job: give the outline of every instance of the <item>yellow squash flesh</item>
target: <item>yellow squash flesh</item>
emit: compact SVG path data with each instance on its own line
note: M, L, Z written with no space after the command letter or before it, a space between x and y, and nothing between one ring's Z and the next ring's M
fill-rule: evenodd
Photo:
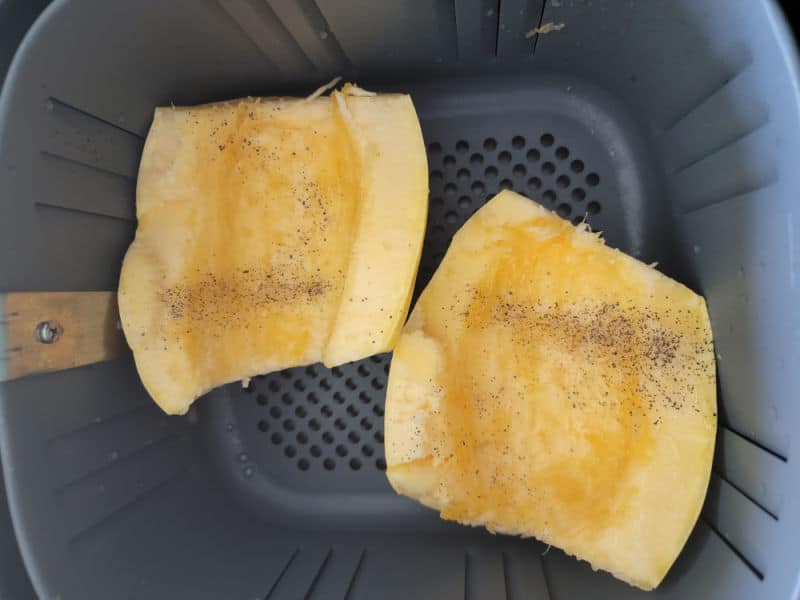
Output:
M330 366L392 349L404 321L420 255L427 213L427 165L419 123L408 95L372 95L349 86L329 97L248 99L194 107L156 109L142 158L137 185L137 233L123 263L119 287L120 318L142 380L153 399L168 413L183 414L198 396L221 384L276 370L321 361Z
M652 589L663 579L685 542L699 514L709 479L716 429L715 370L710 326L704 299L650 267L604 245L597 235L572 225L514 192L502 192L476 213L456 235L442 263L421 296L395 348L388 385L385 425L387 472L394 489L440 511L442 517L504 533L533 536L641 588Z

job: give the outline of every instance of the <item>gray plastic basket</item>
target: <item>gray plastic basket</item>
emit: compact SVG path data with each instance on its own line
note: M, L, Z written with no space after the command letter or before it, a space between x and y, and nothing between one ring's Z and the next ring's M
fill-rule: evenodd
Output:
M513 188L574 219L585 215L612 245L650 262L707 296L715 334L721 406L718 450L706 506L689 543L655 597L716 599L797 598L800 563L800 467L794 433L800 426L800 217L800 109L796 49L780 11L769 0L548 0L437 0L432 2L347 0L59 0L50 5L24 39L7 76L0 104L0 290L113 290L134 228L134 187L139 157L154 105L199 103L245 95L305 94L338 73L370 89L412 92L429 150L431 207L418 289L429 279L454 232L480 204L503 187ZM186 418L167 418L147 399L130 358L0 383L0 455L16 546L0 501L0 594L20 599L27 585L17 546L36 592L43 598L350 599L640 598L646 595L534 541L502 537L440 521L434 513L392 493L384 477L382 418L388 354L331 370L314 365L254 379L247 390L235 384L208 394ZM564 27L529 37L525 33L548 23Z

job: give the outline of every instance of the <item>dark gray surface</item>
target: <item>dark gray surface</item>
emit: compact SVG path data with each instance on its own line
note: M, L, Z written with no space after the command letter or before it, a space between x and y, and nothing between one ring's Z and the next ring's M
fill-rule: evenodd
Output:
M2 34L0 38L0 87L4 79L11 61L25 33L44 8L49 4L50 0L0 0L0 30Z
M35 597L28 575L21 558L8 507L4 482L0 477L0 598L7 600L22 600Z
M5 485L0 477L0 600L25 600L36 597L21 558L8 507ZM22 38L41 11L48 4L48 0L0 0L0 90L4 81L8 67ZM0 473L3 465L0 461Z
M708 2L477 0L436 1L425 7L409 2L239 0L80 2L61 0L52 5L23 45L8 78L0 110L0 290L115 289L121 257L133 234L133 195L138 155L155 105L203 102L248 94L305 93L339 72L377 89L411 91L420 115L431 168L431 209L418 290L431 275L456 228L492 193L509 186L571 217L587 216L612 245L651 262L707 295L718 352L721 432L708 501L688 546L656 596L674 598L795 598L798 592L800 509L796 500L800 471L792 434L800 424L797 402L800 331L796 223L800 134L796 50L773 3L716 0ZM392 494L378 465L387 356L330 372L318 366L254 379L250 391L231 385L204 398L187 418L164 418L148 400L130 363L119 361L0 384L0 452L17 536L37 591L45 598L498 598L637 598L643 594L558 552L539 545L440 522L431 512ZM526 39L525 31L540 23L564 24L564 29ZM4 572L25 580L13 557Z

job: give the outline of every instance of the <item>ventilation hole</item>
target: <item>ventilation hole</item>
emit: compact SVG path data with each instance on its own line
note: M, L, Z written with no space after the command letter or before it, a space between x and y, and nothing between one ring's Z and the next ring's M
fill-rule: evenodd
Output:
M349 465L352 470L358 470L360 469L362 465L361 461L357 458L353 458L349 461Z
M483 148L488 151L493 151L497 148L497 143L495 139L491 138L486 138L488 139L485 139L483 144Z
M570 178L566 175L561 175L556 179L556 183L559 187L563 188L567 188L570 184Z
M453 224L451 223L456 223L458 219L458 214L454 211L448 211L445 215L445 221L448 223Z
M305 370L306 374L313 378L315 378L318 376L318 372L316 367L312 365L311 365L305 368Z
M515 136L512 140L512 146L516 149L520 149L524 147L526 142L525 138L521 136Z
M335 450L337 455L341 457L345 457L348 453L348 452L347 448L343 445L339 444L341 445L337 445Z
M380 379L378 377L374 377L371 381L371 384L374 389L379 390L383 389L384 387L384 382Z
M362 453L367 457L371 457L374 453L374 449L370 445L366 444L364 444L361 448Z
M326 417L326 418L330 418L331 417L333 413L332 409L328 406L327 405L323 405L320 410L322 415Z
M502 151L498 156L498 160L502 163L507 163L511 162L512 157L510 152L506 151Z
M556 149L555 154L556 158L560 160L564 160L568 158L569 156L569 151L566 147L562 146L561 146Z
M337 418L334 422L334 426L339 430L343 430L342 431L346 429L346 424L341 418Z
M572 211L571 206L565 203L562 203L558 205L556 212L559 216L563 218L567 218L571 215Z
M379 355L374 355L370 357L369 356L369 360L374 363L378 364L382 363L383 357Z
M296 379L294 382L294 388L299 391L305 391L306 387L305 383L300 379Z
M356 416L359 414L359 410L357 409L355 405L350 404L347 408L347 413L351 416Z
M444 158L443 163L445 167L451 167L455 165L456 161L455 157L451 155L446 155Z
M326 470L334 470L336 465L335 461L331 458L327 458L323 461L323 465Z
M276 393L281 390L280 389L280 382L275 379L271 379L268 385L268 389L273 392Z
M283 422L283 429L288 432L290 432L294 431L295 427L294 421L291 419L285 419Z
M258 427L259 431L263 432L267 432L269 429L269 422L263 419L258 421Z
M552 175L555 171L555 165L550 162L546 162L542 164L541 168L542 172L548 175Z
M593 187L598 185L600 181L599 175L595 173L589 173L586 177L586 182L588 185Z
M340 378L344 375L343 374L342 370L338 367L332 367L331 372L335 377Z
M527 170L525 166L521 164L518 164L514 166L513 171L512 171L514 176L521 177L525 176L527 174Z
M582 223L583 221L583 217L581 216L575 216L577 217L573 217L572 221L573 225L577 225L576 226Z
M385 459L381 457L376 460L376 466L379 470L384 471L385 471L387 467Z
M321 448L317 445L312 445L309 450L311 455L316 458L321 456L322 452L321 453Z
M501 190L511 190L513 187L513 183L508 179L504 179L500 182L500 186L499 186Z
M320 424L318 420L314 418L313 418L309 420L309 428L313 431L318 431L320 428Z
M366 377L370 375L370 372L367 366L363 364L360 364L357 370L359 375L363 376L361 377Z
M296 455L296 449L293 445L289 445L284 448L284 453L287 457L292 458Z
M308 401L312 404L316 405L318 404L320 400L316 393L312 392L310 392L307 396Z
M330 444L334 441L334 436L329 432L327 431L323 433L322 438L322 439L325 443Z
M296 438L297 442L303 445L307 443L308 441L308 435L304 432L299 432L296 434Z
M295 408L295 415L300 418L304 418L307 416L307 412L305 408L300 405Z
M430 177L431 181L440 182L443 180L443 173L438 170L434 170L430 172Z
M347 378L345 382L346 387L351 390L355 390L357 387L357 385L351 378Z
M332 390L331 389L331 385L329 381L324 378L320 380L319 384L322 389L326 391Z
M596 214L600 212L601 208L600 204L597 202L592 201L588 203L587 208L588 212L591 214Z
M467 152L469 149L469 145L467 141L463 140L459 140L456 144L456 150L459 152Z
M432 154L436 154L441 153L442 149L441 145L437 142L433 142L428 145L428 151Z
M257 394L256 400L257 404L261 406L266 406L267 402L267 398L263 395L259 394L258 396Z
M273 444L278 445L282 443L283 441L283 436L280 432L276 432L271 435L271 440Z
M345 400L345 397L338 391L334 393L333 397L335 402L339 404L343 404Z
M526 156L527 160L531 162L534 162L539 160L541 156L539 151L536 149L531 149L527 152Z
M287 379L287 380L292 378L292 372L289 370L284 370L279 373L279 374L282 378Z
M461 196L458 201L458 205L459 209L464 210L468 210L470 207L472 203L472 199L468 196Z
M390 365L387 363L388 364L384 365L384 372L388 377L388 375L390 371Z
M374 435L374 438L377 443L382 444L384 441L384 435L382 431L376 431Z
M479 153L475 153L471 155L470 160L470 164L477 166L483 164L484 160L483 156Z
M348 434L348 439L353 443L357 443L360 441L360 437L358 433L354 431L350 431Z
M372 422L368 419L365 416L360 422L361 426L368 431L372 429L373 427Z
M541 188L542 182L540 181L542 180L537 177L533 177L528 180L528 185L529 189L533 190L537 190Z
M435 225L432 230L433 235L437 236L438 237L444 235L445 231L444 227L440 225Z
M282 409L278 406L272 406L269 411L270 416L274 418L280 418L282 414Z
M291 406L293 402L293 399L290 393L284 393L281 398L281 401L287 406Z
M571 193L571 197L573 201L579 202L583 201L586 197L586 192L581 188L575 188Z
M362 402L366 404L370 402L371 401L371 397L367 393L362 391L359 395L359 398Z
M570 163L570 167L573 172L577 173L581 173L584 169L584 163L580 160L574 160Z
M472 183L471 188L472 193L476 195L483 195L485 188L483 183L479 181L476 181Z
M540 137L540 141L541 145L547 147L551 146L554 142L554 137L553 135L549 133L545 133Z
M373 412L379 417L383 417L384 413L384 409L379 405L377 405L377 404L373 406Z
M302 458L297 462L298 468L302 471L306 471L308 470L310 465L308 460L304 458Z
M490 166L485 169L484 174L487 177L497 177L498 173L498 172L497 168L493 166Z
M551 203L555 202L556 198L557 198L556 193L552 190L547 190L543 192L542 196L543 200Z
M471 174L469 170L465 168L463 168L458 170L457 177L458 179L463 181L468 180L471 176Z

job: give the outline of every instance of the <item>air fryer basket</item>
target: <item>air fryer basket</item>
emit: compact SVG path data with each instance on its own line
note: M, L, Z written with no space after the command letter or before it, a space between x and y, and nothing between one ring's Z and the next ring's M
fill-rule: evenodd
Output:
M800 505L791 493L800 486L800 463L793 454L792 432L800 426L798 358L800 353L796 190L800 189L800 109L796 50L781 15L772 1L458 0L369 2L365 0L82 0L57 0L47 9L21 44L0 97L0 290L115 290L121 259L135 228L134 190L139 157L154 105L198 103L246 95L306 94L338 73L370 89L411 92L421 120L430 167L430 211L417 294L432 275L453 234L483 202L504 187L521 192L570 219L586 219L610 244L662 269L707 296L714 330L719 374L720 432L708 500L689 543L656 596L674 598L796 598L800 583ZM390 354L328 370L319 365L286 370L213 391L183 417L165 417L145 395L130 357L0 383L0 454L16 539L35 590L43 598L338 598L342 599L637 598L645 594L533 540L509 538L455 525L391 491L383 474L383 406ZM550 23L549 33L527 33ZM0 571L23 567L10 561Z

